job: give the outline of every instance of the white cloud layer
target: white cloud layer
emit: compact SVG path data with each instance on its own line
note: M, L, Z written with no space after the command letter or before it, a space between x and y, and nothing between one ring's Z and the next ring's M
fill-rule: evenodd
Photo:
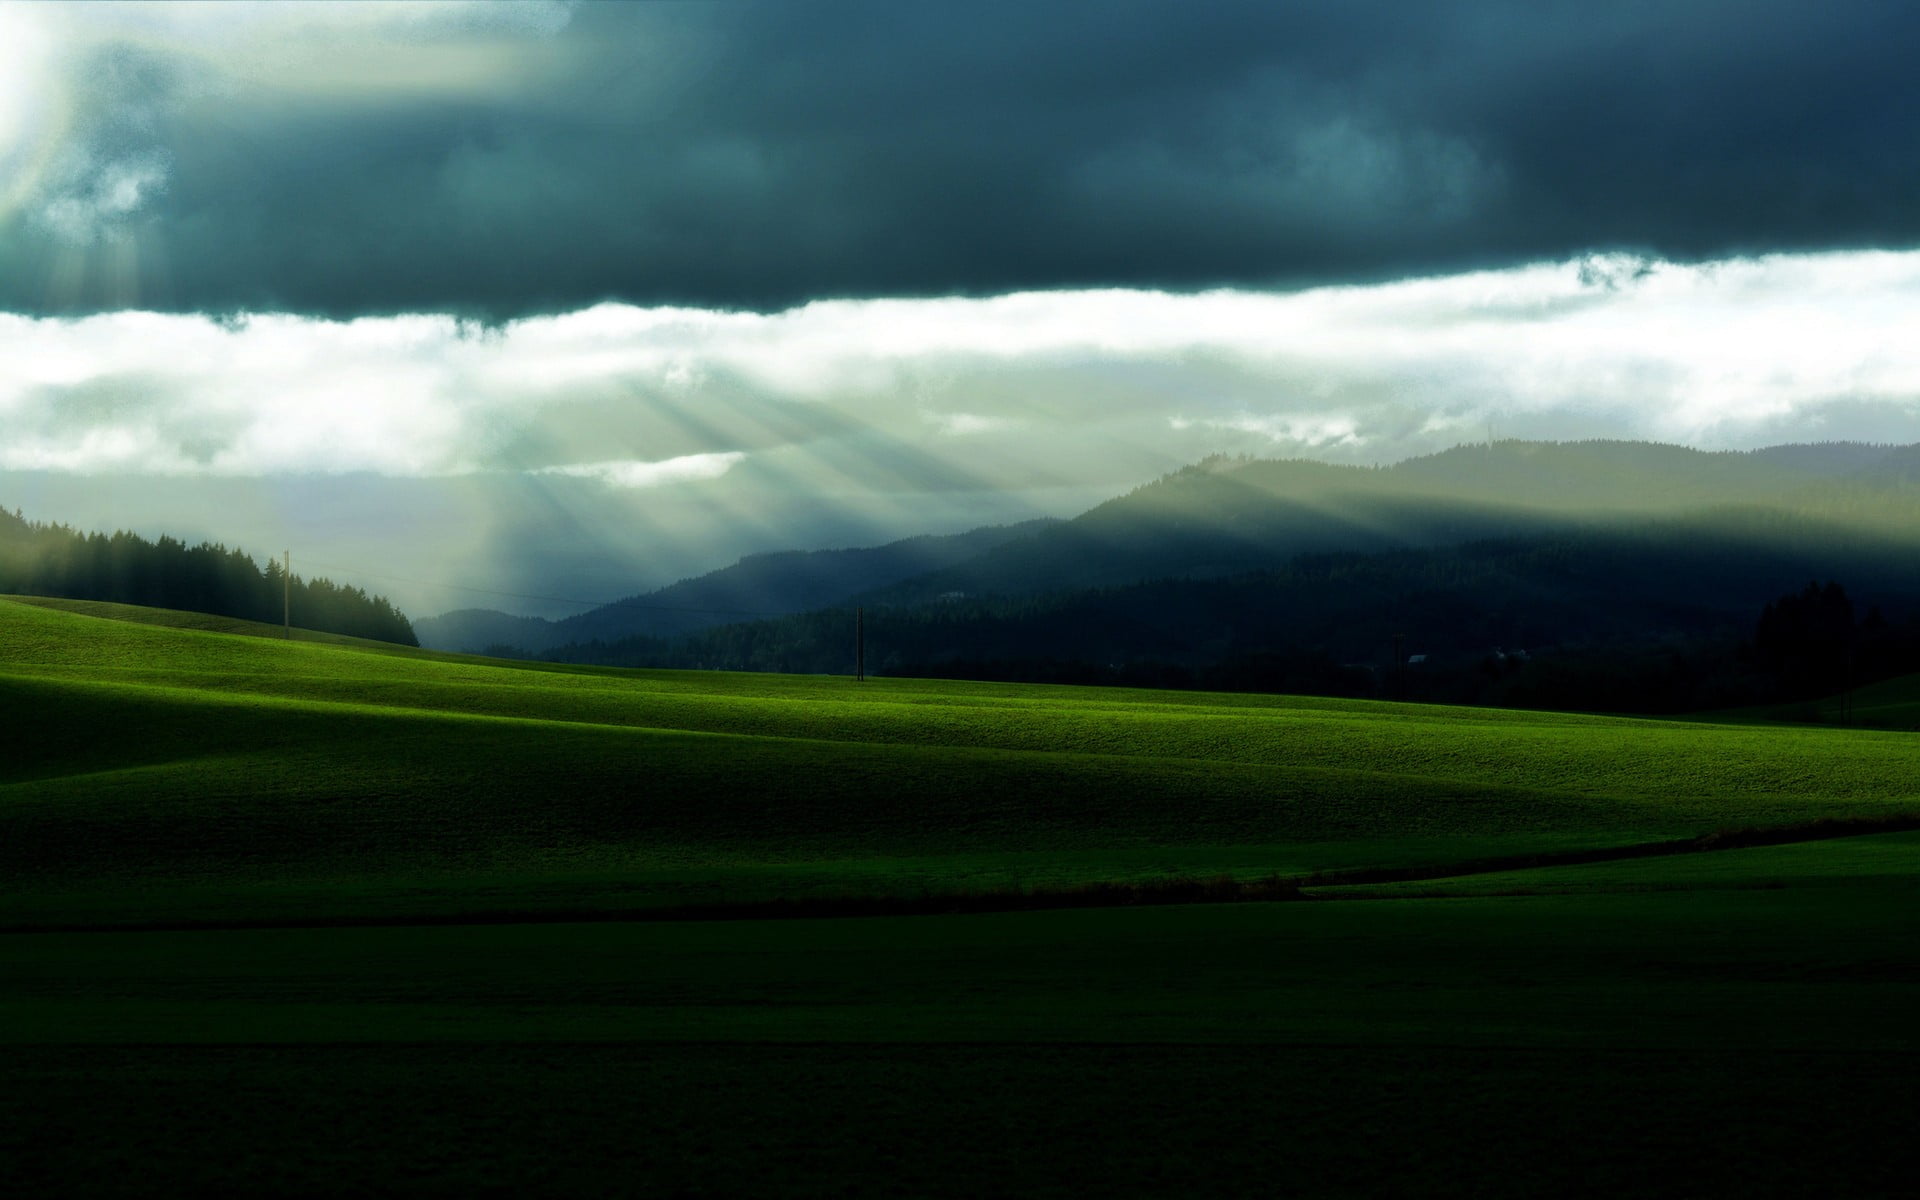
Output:
M676 482L719 478L745 457L741 452L722 453L691 455L653 462L635 461L618 461L577 464L546 468L538 472L598 480L616 487L631 489L653 488Z
M609 305L482 330L436 314L332 322L274 314L229 321L128 311L67 321L0 315L0 469L238 477L357 472L415 478L491 472L560 472L630 488L703 481L755 462L800 485L881 491L1123 484L1217 450L1383 462L1483 436L1627 436L1729 448L1803 439L1920 439L1920 252L1758 258L1692 266L1610 259L1298 293L1031 292L994 298L820 302L776 315Z

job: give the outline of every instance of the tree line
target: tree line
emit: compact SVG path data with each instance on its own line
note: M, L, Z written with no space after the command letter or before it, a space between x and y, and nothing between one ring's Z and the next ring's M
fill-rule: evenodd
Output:
M270 559L264 568L245 552L209 542L192 545L165 535L154 542L122 530L111 535L28 521L18 512L0 511L0 592L120 603L207 613L276 624L281 621L288 585L280 563ZM304 628L414 646L418 643L408 618L385 598L323 578L307 579L295 574L289 591L295 622Z

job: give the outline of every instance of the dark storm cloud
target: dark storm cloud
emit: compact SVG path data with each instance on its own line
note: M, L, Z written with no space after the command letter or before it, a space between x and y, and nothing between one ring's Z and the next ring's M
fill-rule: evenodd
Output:
M192 62L173 44L100 47L64 175L50 170L43 195L0 220L0 308L36 313L138 304L212 311L270 308L334 315L428 309L506 317L606 300L770 309L821 297L974 293L1066 286L1274 286L1454 269L1619 248L1685 259L1770 250L1920 245L1920 8L1873 0L1779 3L1103 3L585 5L559 31L488 30L527 64L490 86L357 89L353 47L341 43L337 89L276 89L269 78L219 88L220 53Z

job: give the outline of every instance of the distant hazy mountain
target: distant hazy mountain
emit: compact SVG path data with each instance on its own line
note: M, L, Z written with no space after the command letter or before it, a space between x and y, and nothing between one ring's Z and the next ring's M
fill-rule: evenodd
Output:
M1871 511L1885 511L1884 491L1920 476L1920 448L1842 444L1777 447L1755 452L1706 452L1668 445L1626 442L1536 443L1508 441L1463 447L1381 468L1342 466L1303 460L1212 459L1162 478L1083 514L988 550L979 557L885 589L870 598L894 604L925 603L944 596L1004 596L1115 586L1162 578L1206 578L1283 567L1303 553L1363 553L1452 546L1489 538L1538 535L1553 530L1720 507L1762 505L1829 516L1846 508L1862 488L1876 492Z
M774 552L749 556L728 567L555 622L480 609L459 610L413 622L425 647L476 652L509 647L533 655L561 645L637 637L667 637L759 616L795 613L839 604L856 595L972 559L1007 541L1028 536L1053 522L1036 521L1007 526L985 527L954 535L915 537L872 548Z
M1211 459L1171 474L1065 521L1038 521L941 537L918 537L875 548L752 555L724 569L556 622L472 608L414 621L425 646L470 650L507 646L535 655L569 644L674 636L769 615L791 614L855 601L893 607L1126 586L1150 580L1217 578L1286 567L1302 554L1362 554L1456 546L1492 538L1537 537L1564 530L1732 506L1764 506L1816 516L1899 523L1920 509L1890 503L1888 495L1920 479L1920 448L1833 443L1783 446L1750 452L1706 452L1672 445L1614 441L1547 443L1507 441L1464 446L1379 469L1301 460Z
M1302 556L1286 567L1211 578L1169 578L1114 587L866 609L866 669L878 674L1392 695L1465 703L1516 703L1607 711L1688 711L1781 699L1781 689L1741 652L1764 605L1819 581L1841 581L1858 606L1854 615L1898 636L1899 658L1862 647L1857 658L1826 665L1864 679L1920 669L1920 526L1903 539L1867 533L1837 522L1761 508L1722 507L1693 518L1653 517L1448 547ZM854 638L850 614L842 608L698 631L683 637L557 648L549 658L616 665L821 673L850 673ZM1394 678L1400 654L1415 656L1415 679Z
M436 616L414 619L413 626L422 646L430 649L478 653L489 652L536 654L557 644L553 632L555 623L541 618L519 616L493 610L476 608L450 611Z
M1377 470L1295 461L1207 460L1066 521L1011 537L971 558L852 597L866 607L866 665L879 673L1258 687L1274 690L1383 689L1398 650L1424 656L1430 698L1518 700L1590 707L1685 709L1773 697L1779 683L1756 677L1736 650L1766 603L1815 581L1842 580L1865 614L1876 608L1906 642L1920 644L1920 447L1786 446L1748 453L1708 453L1669 446L1613 442L1556 445L1511 442L1467 447ZM843 602L824 611L714 626L690 634L556 647L548 656L565 661L805 672L849 671L853 630ZM1564 683L1570 654L1590 673L1635 661L1630 678Z

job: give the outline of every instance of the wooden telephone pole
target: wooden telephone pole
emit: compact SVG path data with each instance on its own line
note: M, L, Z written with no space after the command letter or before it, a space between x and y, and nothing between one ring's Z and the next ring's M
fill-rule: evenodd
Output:
M284 560L283 573L283 624L284 636L287 640L291 640L290 605L291 588L290 561L290 548L283 551Z
M856 607L856 681L864 681L864 607Z

